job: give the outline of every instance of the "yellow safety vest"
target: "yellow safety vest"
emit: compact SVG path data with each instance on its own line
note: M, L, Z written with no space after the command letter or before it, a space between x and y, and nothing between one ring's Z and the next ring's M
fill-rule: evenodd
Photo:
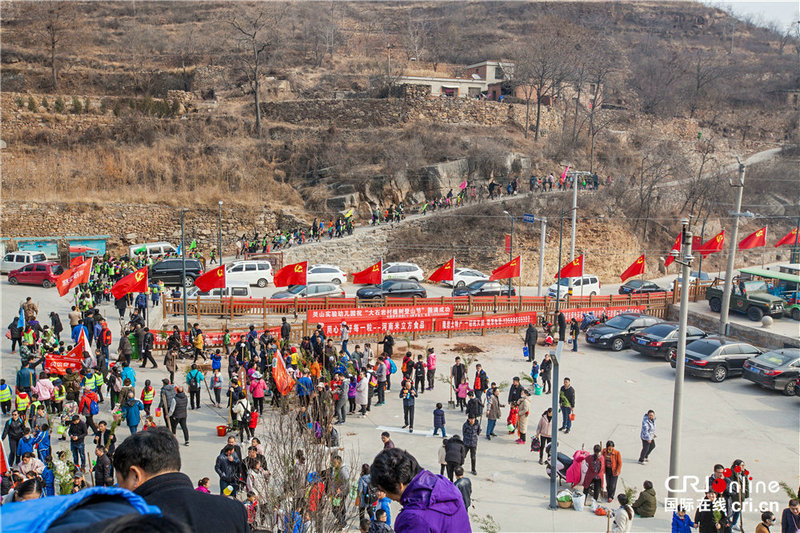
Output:
M6 402L11 400L11 389L8 385L4 386L6 387L0 388L0 402Z
M25 412L27 409L30 403L30 398L28 397L23 398L19 396L17 396L16 401L17 406L17 410L21 412Z
M36 409L43 404L42 403L42 402L37 400L31 403L31 411L35 413Z
M84 387L93 390L96 388L96 381L94 376L93 374L85 377L84 382Z
M57 402L61 402L65 400L65 390L62 386L61 388L55 388L54 393L54 401Z
M102 374L96 374L94 375L95 381L95 385L98 389L104 385L104 380Z
M144 403L150 403L153 401L154 395L154 388L151 387L149 390L145 389L144 392Z
M25 345L30 345L34 344L34 337L32 329L31 331L23 333L23 341Z

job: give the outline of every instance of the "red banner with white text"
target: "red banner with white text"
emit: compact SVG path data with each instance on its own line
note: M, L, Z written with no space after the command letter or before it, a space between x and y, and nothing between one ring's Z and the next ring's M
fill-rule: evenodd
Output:
M336 320L350 321L355 320L405 320L439 318L449 318L453 316L453 304L442 304L438 305L408 306L368 307L349 309L314 309L308 310L308 323L325 322Z
M82 360L78 357L72 357L67 354L63 355L55 354L47 354L44 368L48 373L62 375L66 374L67 369L71 368L75 371L79 371L82 367Z
M599 318L604 312L608 318L610 318L622 313L633 312L631 313L641 312L645 312L647 306L641 305L638 306L626 306L604 307L590 307L571 309L563 309L561 310L564 314L567 321L568 321L575 317L578 321L581 321L584 313L585 314L592 312Z
M470 330L477 329L505 328L519 326L526 326L530 323L536 324L537 316L537 312L525 312L516 314L506 314L486 316L472 316L460 317L449 319L440 319L436 321L436 331Z
M346 320L350 335L374 335L383 334L390 330L393 333L398 333L428 331L434 331L434 318L428 318L390 319L370 318L364 319L350 319ZM337 337L341 335L341 321L322 320L318 322L322 324L324 333L328 336Z

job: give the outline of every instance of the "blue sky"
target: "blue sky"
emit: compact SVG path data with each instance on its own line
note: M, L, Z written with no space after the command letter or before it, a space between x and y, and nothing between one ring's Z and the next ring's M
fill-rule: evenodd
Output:
M780 28L786 28L793 23L797 23L800 18L800 1L796 0L765 1L725 0L703 0L706 4L724 8L730 7L736 16L741 17L748 16L752 17L753 22L758 22L759 17L766 23L773 22L777 23Z

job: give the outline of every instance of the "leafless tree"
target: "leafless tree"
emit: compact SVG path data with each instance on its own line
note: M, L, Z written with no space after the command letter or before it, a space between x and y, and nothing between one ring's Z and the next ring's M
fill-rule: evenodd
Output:
M719 62L715 56L699 50L695 55L694 59L688 72L689 76L688 101L690 117L694 117L697 111L709 97L711 92L716 85L724 80L726 71L724 66Z
M72 2L48 1L39 1L28 4L36 27L36 32L47 47L50 60L51 82L54 91L58 89L59 55L70 41L74 34L75 26L78 21L76 5Z
M635 182L632 186L637 204L637 215L634 224L634 230L642 229L642 240L647 241L647 233L653 207L660 202L658 185L669 178L680 180L685 177L688 167L688 162L680 156L676 144L671 141L662 141L655 144L646 144L643 148L638 177L634 174L632 178Z
M714 144L707 140L701 140L695 145L695 150L699 157L700 161L697 172L689 182L682 188L684 195L684 202L679 212L685 213L688 208L688 215L696 218L714 196L716 188L717 182L713 177L715 173L707 174L708 166L714 166L716 161Z
M429 31L429 26L424 19L418 18L409 13L404 22L402 29L402 41L407 60L423 61L425 54L425 48Z
M281 39L281 22L286 11L286 5L266 3L251 9L244 9L234 16L229 22L234 31L234 38L238 46L240 67L247 80L254 99L254 107L256 134L260 138L262 134L260 99L260 83L263 70L266 66L276 55Z
M521 45L518 54L515 59L515 64L512 83L521 88L526 102L525 134L527 138L529 127L530 105L532 101L536 103L536 119L534 129L534 140L538 140L540 131L541 109L546 97L552 98L572 72L572 61L574 54L569 44L568 37L558 32L541 32L534 34L531 38Z
M671 113L679 100L677 89L685 73L684 57L680 54L673 51L660 51L649 57L641 56L637 58L637 64L632 73L629 81L632 87L638 94L642 111L649 114Z

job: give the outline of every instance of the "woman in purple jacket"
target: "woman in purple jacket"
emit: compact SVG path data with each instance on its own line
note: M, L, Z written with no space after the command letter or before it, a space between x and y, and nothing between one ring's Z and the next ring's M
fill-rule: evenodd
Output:
M403 507L395 522L394 528L397 533L427 532L431 533L458 532L471 532L469 517L459 490L446 478L423 469L412 455L404 450L393 448L381 451L375 458L370 469L371 483L385 492L387 497L400 503Z

